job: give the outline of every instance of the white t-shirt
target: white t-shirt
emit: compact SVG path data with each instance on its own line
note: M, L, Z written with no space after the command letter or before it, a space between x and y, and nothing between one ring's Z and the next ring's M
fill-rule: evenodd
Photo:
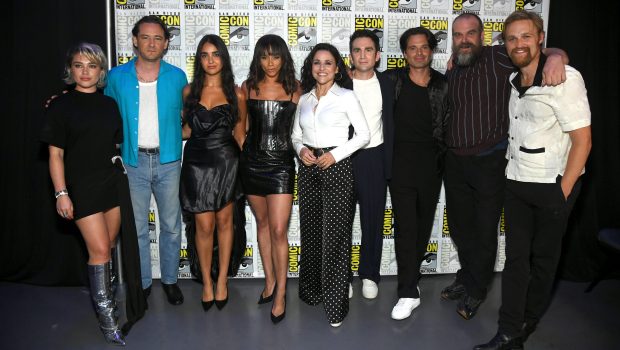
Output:
M378 146L383 143L382 117L382 98L380 84L375 73L371 79L363 80L353 79L353 83L354 91L363 109L370 133L370 143L363 148L370 148Z
M139 99L138 134L138 147L153 148L159 147L158 106L157 103L157 81L148 83L139 82Z

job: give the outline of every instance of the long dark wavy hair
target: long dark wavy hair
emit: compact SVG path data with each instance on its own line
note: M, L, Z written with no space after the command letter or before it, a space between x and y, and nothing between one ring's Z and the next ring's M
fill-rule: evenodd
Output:
M193 111L197 106L200 100L202 90L204 85L206 73L202 67L200 56L204 44L209 43L215 46L219 54L223 67L221 73L222 88L228 103L231 107L231 114L235 122L238 117L238 102L235 90L235 83L231 63L230 56L226 46L222 39L218 35L208 34L203 37L198 44L195 56L193 81L190 84L190 92L184 104L185 115Z
M252 61L246 83L247 87L256 91L257 96L259 93L258 83L265 78L265 74L261 66L261 59L262 55L280 56L282 60L282 66L276 81L281 84L285 92L289 95L293 94L297 89L298 85L295 74L294 62L286 43L280 36L272 34L268 34L261 37L256 43Z
M316 81L312 75L312 63L317 52L322 50L327 51L335 58L338 71L336 74L335 82L341 87L353 90L352 81L347 73L346 66L337 48L330 44L326 43L318 43L312 50L305 59L301 72L301 86L304 93L307 93L315 87Z

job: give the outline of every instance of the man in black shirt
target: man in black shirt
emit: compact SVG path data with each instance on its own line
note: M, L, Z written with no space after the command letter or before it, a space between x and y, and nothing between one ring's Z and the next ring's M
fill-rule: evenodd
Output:
M390 185L390 190L395 217L395 247L398 270L398 300L391 313L392 319L399 320L407 318L420 303L420 292L418 286L420 276L420 264L423 259L431 232L436 207L441 187L443 157L445 148L444 133L448 118L447 80L442 74L430 68L434 48L438 45L435 36L427 29L419 27L409 29L403 33L400 39L400 47L408 64L407 68L387 72L395 82L395 95L392 179Z

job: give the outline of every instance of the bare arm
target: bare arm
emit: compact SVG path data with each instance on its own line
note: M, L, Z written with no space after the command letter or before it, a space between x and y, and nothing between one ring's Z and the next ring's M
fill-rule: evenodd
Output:
M584 168L591 149L591 130L590 125L586 127L580 128L569 132L569 134L572 144L568 157L565 171L561 181L561 185L564 196L566 199L571 192L575 183L581 174L581 173Z
M183 108L182 113L182 121L183 125L182 130L182 139L185 140L189 139L191 135L191 129L185 118L184 112L185 110ZM190 90L190 86L189 84L184 87L182 94L183 94L183 101L185 104L188 94L189 96Z
M238 103L238 119L236 124L233 130L233 135L235 139L238 144L240 149L242 148L246 137L247 124L247 98L245 92L242 88L236 87L236 92Z
M565 51L557 48L543 48L543 53L547 56L547 60L543 69L543 86L554 86L558 85L562 83L566 80L566 71L564 66L569 63L569 59Z
M64 150L60 148L50 145L49 147L49 168L50 174L54 187L54 191L57 192L66 188L64 165ZM69 195L62 195L56 199L56 208L59 215L69 220L73 219L73 205Z

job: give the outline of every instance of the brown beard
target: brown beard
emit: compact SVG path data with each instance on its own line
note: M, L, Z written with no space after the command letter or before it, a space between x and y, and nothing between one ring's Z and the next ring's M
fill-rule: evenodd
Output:
M533 58L531 52L528 47L526 53L526 54L523 58L516 59L513 57L512 50L509 55L513 64L519 68L521 68L527 66L532 62Z

